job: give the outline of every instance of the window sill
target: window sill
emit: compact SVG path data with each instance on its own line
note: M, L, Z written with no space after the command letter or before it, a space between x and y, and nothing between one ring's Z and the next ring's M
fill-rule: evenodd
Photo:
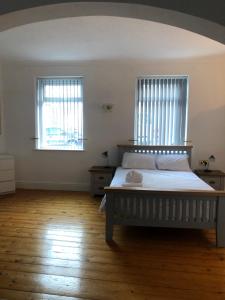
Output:
M60 152L83 152L86 150L84 149L38 149L36 148L32 150L37 151L45 151Z

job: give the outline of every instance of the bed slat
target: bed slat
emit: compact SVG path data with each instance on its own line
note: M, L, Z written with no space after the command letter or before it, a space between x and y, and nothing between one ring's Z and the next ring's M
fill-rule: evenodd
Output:
M208 224L209 227L215 225L216 215L215 204L216 206L216 199L205 199L201 198L197 199L196 198L192 199L172 197L155 197L145 198L144 195L136 195L135 197L131 194L121 196L116 194L114 215L114 219L118 224L126 222L126 218L133 220L134 223L143 222L143 226L148 224L157 225L161 223L170 225L174 223L178 224L182 227L200 227L204 224Z

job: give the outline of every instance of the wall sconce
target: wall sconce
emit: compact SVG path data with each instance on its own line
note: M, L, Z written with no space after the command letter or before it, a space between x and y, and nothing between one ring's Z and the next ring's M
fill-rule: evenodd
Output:
M209 164L212 166L213 166L213 167L209 168L211 169L215 169L214 168L214 166L213 163L214 165L216 159L214 155L210 155L208 159L209 160Z
M109 167L109 152L108 151L104 151L102 154L102 155L106 160L106 167Z
M210 163L211 162L215 162L215 156L214 155L210 155L209 158Z
M104 112L112 112L114 105L110 103L105 103L107 104L102 104L102 108Z

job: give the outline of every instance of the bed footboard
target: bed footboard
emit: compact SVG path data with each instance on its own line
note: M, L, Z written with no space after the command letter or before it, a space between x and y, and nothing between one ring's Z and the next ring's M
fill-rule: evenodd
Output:
M206 229L215 228L217 232L217 245L221 247L225 247L225 193L213 191L205 192L156 191L142 190L127 190L110 188L106 188L106 240L108 241L112 240L113 234L113 224L136 226L144 226L165 227Z

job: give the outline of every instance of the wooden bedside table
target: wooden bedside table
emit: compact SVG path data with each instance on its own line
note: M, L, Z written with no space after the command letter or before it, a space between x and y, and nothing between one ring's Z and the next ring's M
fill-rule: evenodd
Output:
M195 170L194 173L198 176L208 184L216 190L224 190L224 183L225 173L219 170L203 171L205 170Z
M95 166L94 166L90 168L89 171L91 175L91 180L90 184L91 184L90 188L90 192L92 196L100 195L104 195L104 188L105 186L109 186L114 175L116 168L116 167Z

